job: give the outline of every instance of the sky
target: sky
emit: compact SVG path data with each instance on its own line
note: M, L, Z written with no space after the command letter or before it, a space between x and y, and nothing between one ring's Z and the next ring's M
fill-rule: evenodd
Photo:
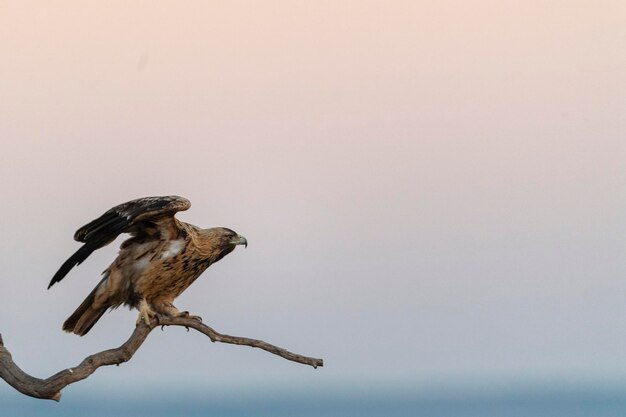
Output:
M244 385L313 388L362 384L432 385L469 381L577 381L626 380L626 244L626 4L622 1L364 1L168 2L163 1L57 2L0 1L0 231L0 331L18 366L41 378L76 364L90 353L120 345L132 332L137 312L120 309L105 315L85 338L64 334L60 326L95 285L117 251L121 239L94 254L50 291L46 285L63 261L80 246L72 239L74 231L116 204L141 196L178 194L191 200L192 207L177 218L202 227L229 226L250 241L212 267L175 302L221 332L262 339L302 354L325 358L325 368L314 370L250 348L210 343L204 336L176 328L155 331L127 365L102 369L81 384L86 389L105 386L123 390L189 386L235 390ZM0 397L11 395L11 387L0 385Z

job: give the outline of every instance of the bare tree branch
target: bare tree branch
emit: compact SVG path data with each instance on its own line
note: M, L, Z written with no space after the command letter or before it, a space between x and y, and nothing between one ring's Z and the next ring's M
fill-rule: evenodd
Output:
M137 326L127 341L119 347L99 352L87 357L76 367L65 369L46 379L40 379L23 372L13 361L10 352L4 345L1 334L0 338L0 377L21 393L35 398L50 399L57 401L61 400L61 390L70 384L87 378L101 366L114 365L129 361L155 327L162 326L181 326L194 329L208 336L212 342L217 342L249 346L259 348L292 361L312 366L315 368L323 366L323 360L299 355L260 340L221 334L210 327L190 318L170 318L160 317L159 323L155 320L149 325L142 322Z

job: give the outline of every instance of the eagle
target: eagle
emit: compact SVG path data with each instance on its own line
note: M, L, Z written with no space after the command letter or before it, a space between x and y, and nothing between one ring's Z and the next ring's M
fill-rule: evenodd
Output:
M71 316L63 323L63 330L82 336L88 333L106 311L123 305L139 310L138 325L142 320L148 324L154 317L187 317L202 321L199 316L190 315L188 311L180 311L171 303L210 266L234 250L237 245L247 246L247 239L226 227L204 229L178 220L174 217L177 212L189 209L191 205L189 200L178 196L141 197L115 206L96 219L77 230L73 238L83 244L59 269L50 281L48 289L64 278L73 267L82 263L92 252L109 244L121 234L128 233L131 237L122 243L117 257L104 272L101 280Z

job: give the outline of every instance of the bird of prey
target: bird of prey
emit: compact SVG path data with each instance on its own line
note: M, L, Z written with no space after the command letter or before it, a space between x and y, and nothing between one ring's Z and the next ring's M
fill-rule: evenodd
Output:
M210 266L234 250L237 245L247 246L247 240L232 230L222 227L203 229L177 220L174 216L176 212L187 210L191 205L187 199L175 196L141 198L124 203L112 208L96 219L79 229L74 236L74 240L85 243L60 268L50 282L48 288L63 279L73 267L80 264L94 251L110 243L123 233L128 233L132 236L121 244L118 256L103 273L103 278L77 309L63 324L63 330L84 336L108 309L116 308L123 304L139 310L138 324L143 319L147 324L153 318L161 315L169 317L188 317L200 320L199 316L192 316L186 311L180 311L171 303Z

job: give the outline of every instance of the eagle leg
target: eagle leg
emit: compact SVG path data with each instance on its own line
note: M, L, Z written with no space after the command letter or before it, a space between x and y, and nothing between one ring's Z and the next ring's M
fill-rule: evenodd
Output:
M146 325L150 326L151 319L157 317L157 313L152 309L145 299L142 299L139 304L139 315L137 321L138 326L143 320Z
M202 318L199 316L192 315L187 311L181 311L177 309L174 305L168 302L163 303L156 303L153 305L157 313L166 316L171 317L175 317L188 318L202 322Z
M202 318L200 316L194 315L190 315L188 311L182 311L184 312L179 312L179 315L176 317L183 317L188 318L202 322Z

